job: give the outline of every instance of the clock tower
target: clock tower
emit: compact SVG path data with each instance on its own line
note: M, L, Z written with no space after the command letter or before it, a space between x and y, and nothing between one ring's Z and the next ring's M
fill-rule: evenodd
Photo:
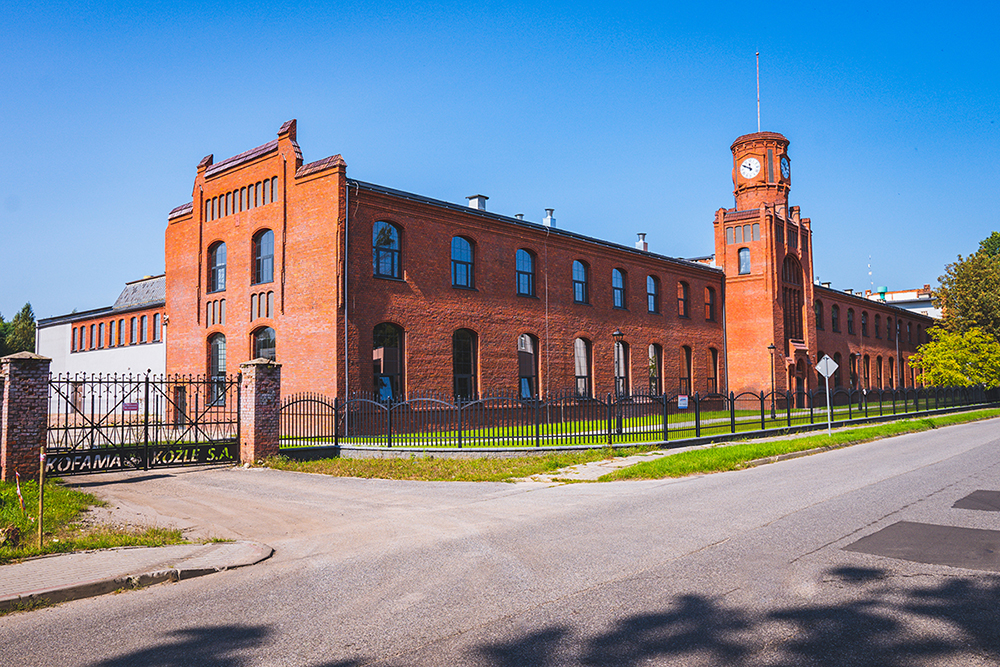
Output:
M812 316L813 280L810 219L799 216L799 207L788 205L791 171L787 139L777 132L758 132L738 137L731 146L735 208L717 210L715 218L715 262L726 273L726 338L730 386L734 390L752 389L768 391L771 385L771 364L773 360L775 390L810 390L815 383L816 321Z

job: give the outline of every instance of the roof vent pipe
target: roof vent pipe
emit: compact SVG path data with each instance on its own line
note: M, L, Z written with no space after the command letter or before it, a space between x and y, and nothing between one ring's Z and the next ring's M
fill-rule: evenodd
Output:
M468 196L469 207L472 208L485 211L486 209L486 202L489 198L487 196L480 194Z
M634 246L641 251L648 251L648 245L646 241L645 242L646 233L637 233L638 239Z
M546 208L545 210L547 214L543 220L542 224L548 227L556 228L556 220L553 215L555 209L551 208Z
M522 213L516 213L514 217L519 220L523 220L524 216L524 214Z

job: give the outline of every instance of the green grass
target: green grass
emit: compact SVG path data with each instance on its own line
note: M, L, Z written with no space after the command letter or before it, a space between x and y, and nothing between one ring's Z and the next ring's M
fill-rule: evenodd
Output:
M1000 409L985 410L894 422L866 427L837 431L830 435L823 433L791 439L730 445L719 445L705 449L693 450L630 466L601 477L599 481L610 481L632 479L658 479L741 469L753 460L824 447L838 447L861 443L902 434L924 431L944 426L1000 417Z
M38 480L22 481L21 489L24 500L24 511L21 510L14 483L0 483L0 528L15 526L20 534L19 545L3 544L0 548L0 564L36 555L126 546L155 546L180 543L184 541L179 530L156 528L132 531L108 526L92 526L81 523L86 511L95 506L103 506L103 502L94 496L65 486L58 479L46 480L42 549L38 548L37 538Z
M265 460L264 465L276 469L348 477L432 481L503 482L538 474L544 474L577 464L603 460L647 451L651 448L632 447L613 451L608 448L575 452L562 452L543 455L505 458L434 458L429 456L405 458L334 458L311 461L295 461L281 455Z

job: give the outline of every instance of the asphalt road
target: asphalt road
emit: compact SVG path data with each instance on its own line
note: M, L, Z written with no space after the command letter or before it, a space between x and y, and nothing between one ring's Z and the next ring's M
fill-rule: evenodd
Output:
M5 665L141 665L191 667L202 665L648 665L998 665L1000 655L1000 512L991 510L991 491L1000 491L1000 419L881 441L743 471L668 481L573 485L429 483L331 478L266 470L223 469L135 474L126 479L95 476L77 480L127 513L183 527L191 534L260 540L276 548L275 557L254 567L0 618L0 657Z

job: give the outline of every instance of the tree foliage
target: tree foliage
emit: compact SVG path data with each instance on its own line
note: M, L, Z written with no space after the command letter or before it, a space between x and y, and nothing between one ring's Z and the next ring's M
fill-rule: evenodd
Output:
M921 346L915 354L910 357L910 363L920 371L920 379L927 386L961 386L984 385L988 388L1000 387L1000 341L977 327L964 332L950 331L938 326L928 331L931 341Z
M950 332L965 332L977 327L996 339L1000 339L1000 233L995 232L981 243L979 251L967 257L960 256L955 263L947 265L945 274L939 278L940 286L934 295L937 303L943 310L942 326Z
M23 307L11 321L5 321L2 315L0 315L0 356L26 351L35 352L35 333L36 329L35 316L30 303L26 303Z

